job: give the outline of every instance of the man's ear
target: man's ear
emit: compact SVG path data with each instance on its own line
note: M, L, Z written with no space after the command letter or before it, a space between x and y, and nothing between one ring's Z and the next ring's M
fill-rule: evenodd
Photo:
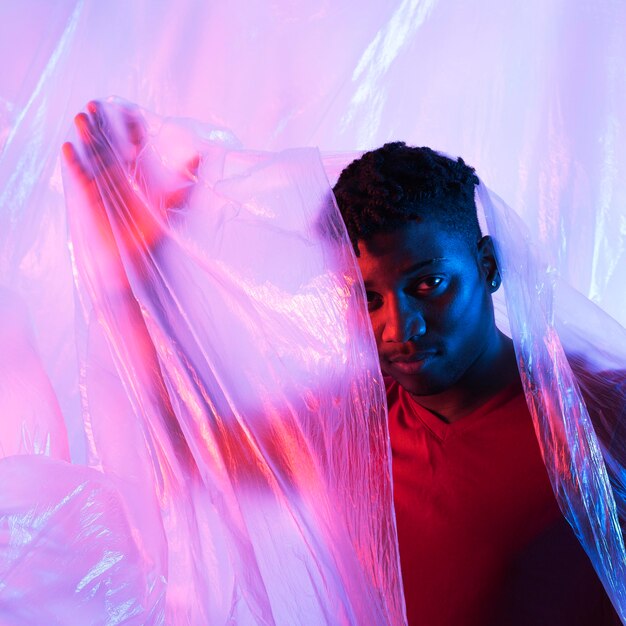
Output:
M489 290L492 293L498 290L501 283L501 278L497 264L493 239L489 236L483 236L477 244L478 252L478 261Z

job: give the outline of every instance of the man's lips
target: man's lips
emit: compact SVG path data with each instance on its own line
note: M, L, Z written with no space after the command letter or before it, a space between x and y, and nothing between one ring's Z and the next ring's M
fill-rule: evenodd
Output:
M436 355L434 350L428 350L426 351L421 351L405 355L397 355L386 358L391 369L397 372L405 374L414 374L420 371L427 361Z
M421 350L407 354L402 354L390 355L386 357L387 361L394 364L397 363L412 363L424 360L429 357L434 355L436 351L434 349L430 350Z

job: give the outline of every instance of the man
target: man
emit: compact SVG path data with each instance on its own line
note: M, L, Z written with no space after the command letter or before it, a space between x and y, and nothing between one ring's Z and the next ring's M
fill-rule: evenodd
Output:
M345 170L335 191L360 259L384 373L388 375L390 426L393 447L396 508L408 611L411 623L427 626L489 624L602 624L591 617L606 599L584 555L562 521L551 491L521 391L510 341L495 328L490 295L500 284L491 241L480 236L472 197L477 180L472 169L427 150L416 151L395 143L364 157ZM91 103L86 112L75 119L87 161L82 162L71 144L63 148L69 169L92 210L72 222L74 229L86 221L99 236L81 258L106 277L103 295L115 301L127 325L128 355L152 396L162 400L161 415L168 437L166 457L176 456L192 477L198 473L177 421L142 313L131 293L98 185L104 183L104 192L127 223L121 233L137 270L148 275L141 264L145 252L157 255L162 225L145 208L121 169L109 143L114 142L99 103ZM248 438L235 429L224 430L224 455L234 475L241 476L248 456ZM138 126L132 112L125 116L126 132L135 139ZM137 178L145 196L153 198L158 189L142 188L149 179ZM182 183L192 179L196 164L180 174ZM166 196L154 203L158 208L170 206Z
M473 194L479 178L461 159L454 161L429 149L390 143L357 159L342 172L334 191L363 274L371 321L387 389L397 527L409 625L438 626L538 625L592 626L619 622L586 556L560 513L549 482L522 390L511 340L496 327L491 296L501 283L491 238L481 236Z

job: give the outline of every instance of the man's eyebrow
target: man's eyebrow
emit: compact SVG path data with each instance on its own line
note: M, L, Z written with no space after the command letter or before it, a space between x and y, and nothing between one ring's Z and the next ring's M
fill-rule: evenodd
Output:
M411 274L418 271L418 270L441 261L445 261L447 259L444 257L435 257L437 258L430 259L423 261L418 262L414 264L403 270L402 274ZM369 280L364 280L364 284L366 287L376 281L371 279Z
M403 273L406 274L412 273L418 270L441 261L446 261L445 257L435 257L437 258L430 259L423 261L418 262L414 264L403 270Z

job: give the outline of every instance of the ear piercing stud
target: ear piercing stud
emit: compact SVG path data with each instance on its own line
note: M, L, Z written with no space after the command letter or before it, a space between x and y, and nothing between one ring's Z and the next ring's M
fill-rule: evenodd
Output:
M494 278L491 282L491 286L492 288L496 288L498 284L498 281L495 279Z

